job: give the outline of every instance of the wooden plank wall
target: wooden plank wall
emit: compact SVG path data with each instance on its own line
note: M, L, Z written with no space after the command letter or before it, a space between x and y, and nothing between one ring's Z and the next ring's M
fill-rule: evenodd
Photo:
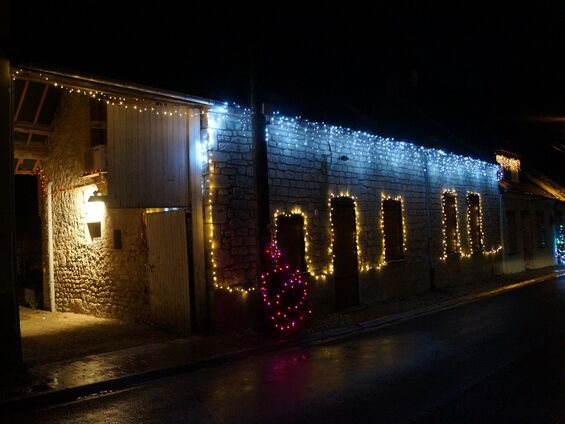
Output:
M132 108L114 107L108 105L108 174L110 206L118 208L183 207L190 207L189 171L188 167L188 109L183 107L154 107L161 112L157 115L154 110L141 112ZM173 113L174 109L187 115L165 116L164 111Z
M191 325L190 316L189 277L187 242L186 216L183 210L167 212L147 214L147 236L149 259L150 308L153 321L169 329L184 332L190 332Z

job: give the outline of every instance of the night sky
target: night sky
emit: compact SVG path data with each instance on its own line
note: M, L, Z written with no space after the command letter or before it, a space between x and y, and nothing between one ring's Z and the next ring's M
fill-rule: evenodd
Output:
M196 2L183 2L177 6L158 1L151 7L99 2L45 2L35 6L22 1L12 3L11 25L12 29L11 59L16 63L47 66L140 83L248 106L249 68L250 58L255 56L262 96L284 114L351 127L493 161L495 148L501 147L524 155L525 163L565 183L565 144L565 2L529 2L528 7L512 3L507 7L452 4L433 7L415 1L370 7L351 4L350 9L309 10L305 7L279 1L273 9L237 7L211 3L209 7L196 6Z

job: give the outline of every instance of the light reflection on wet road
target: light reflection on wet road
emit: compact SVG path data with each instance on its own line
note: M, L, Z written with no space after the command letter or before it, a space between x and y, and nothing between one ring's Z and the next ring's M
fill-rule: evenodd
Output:
M19 415L14 420L45 422L102 422L121 423L144 422L349 422L431 422L474 421L473 415L458 416L459 405L471 410L483 408L487 392L490 406L523 418L531 414L536 418L558 417L563 404L555 403L555 399L565 396L565 377L551 381L551 367L558 373L565 369L564 347L565 335L565 277L546 282L388 327L359 338L265 354L156 381L140 387L106 396ZM536 403L537 410L533 411L520 387L524 381L547 391L545 405L554 405L549 413ZM535 381L536 367L547 373L548 381ZM481 417L499 421L502 416L485 412ZM512 406L513 395L522 401ZM496 393L506 393L497 401Z

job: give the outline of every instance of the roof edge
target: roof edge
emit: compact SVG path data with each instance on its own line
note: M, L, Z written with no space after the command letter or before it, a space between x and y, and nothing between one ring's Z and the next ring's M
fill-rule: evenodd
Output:
M42 76L49 76L55 78L62 78L105 87L111 90L125 91L133 94L144 95L156 98L165 99L172 101L199 106L211 107L225 104L222 102L195 96L187 95L182 93L160 89L153 87L95 76L72 71L64 71L47 67L27 66L16 64L11 65L12 70L22 70L27 72L40 74Z

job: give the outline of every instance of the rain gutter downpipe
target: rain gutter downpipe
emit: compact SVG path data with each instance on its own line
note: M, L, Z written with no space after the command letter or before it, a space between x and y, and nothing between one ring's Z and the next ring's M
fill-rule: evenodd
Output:
M430 207L430 197L429 164L429 159L426 154L426 158L423 171L424 172L425 186L425 194L426 216L427 237L428 263L429 272L430 288L433 292L436 288L435 283L435 275L434 262L432 248L431 214Z
M47 187L47 236L48 258L48 281L49 287L50 309L51 312L56 312L55 291L54 269L53 246L53 230L52 207L52 182L48 182Z

